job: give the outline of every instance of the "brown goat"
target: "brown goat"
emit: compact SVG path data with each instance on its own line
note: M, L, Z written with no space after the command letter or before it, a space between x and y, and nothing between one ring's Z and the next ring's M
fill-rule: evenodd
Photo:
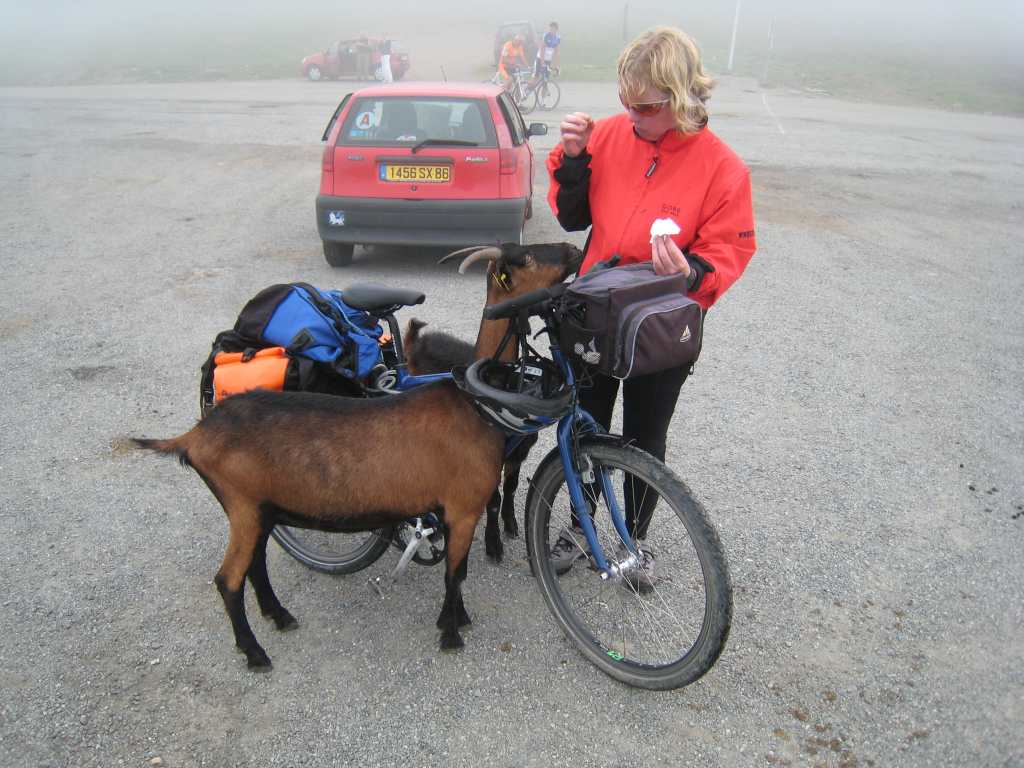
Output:
M307 393L257 391L229 397L186 434L167 440L136 439L139 447L174 455L197 472L227 512L230 541L215 580L233 628L236 644L255 670L272 664L250 628L244 606L243 593L246 576L253 586L261 612L283 630L297 624L272 590L265 562L267 538L275 524L334 531L369 531L433 511L440 512L446 529L447 551L444 600L438 620L441 650L462 647L459 627L470 623L461 594L469 550L479 517L497 485L503 458L504 434L484 420L452 381L442 381L390 397L363 400ZM486 304L491 305L561 281L578 268L582 255L576 247L566 243L532 246L507 245L473 250L459 266L460 273L476 261L488 260ZM509 320L482 320L476 346L476 357L492 356L504 334ZM385 482L366 476L366 466L393 467Z

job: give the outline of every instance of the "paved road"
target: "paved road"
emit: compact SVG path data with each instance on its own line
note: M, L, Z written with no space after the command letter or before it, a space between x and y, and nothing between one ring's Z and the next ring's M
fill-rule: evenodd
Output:
M760 250L743 278L712 312L699 371L687 384L670 440L670 462L712 510L731 564L737 605L730 645L714 671L690 688L662 695L628 689L599 674L572 649L548 616L516 540L499 567L472 551L465 598L475 621L460 655L438 655L433 621L442 597L442 570L416 571L401 589L379 599L356 578L312 574L272 547L269 564L279 594L303 626L281 636L257 618L253 626L276 664L271 675L250 675L234 647L212 579L226 542L223 516L201 483L169 461L124 452L117 435L174 435L196 418L197 368L215 332L229 326L244 300L269 283L299 279L336 286L363 279L425 289L430 299L416 314L437 326L472 337L483 292L479 275L461 277L414 249L359 250L352 269L333 272L322 260L313 217L322 127L345 86L298 81L0 90L0 349L5 387L0 413L0 497L2 612L0 623L0 765L21 766L222 765L618 765L1019 766L1024 760L1024 585L1021 563L1024 511L1024 272L1017 242L1024 215L1024 120L850 104L788 92L761 92L749 81L724 79L712 102L714 128L749 162L754 177ZM564 108L609 115L617 109L613 86L564 83ZM543 205L527 232L533 242L565 237Z

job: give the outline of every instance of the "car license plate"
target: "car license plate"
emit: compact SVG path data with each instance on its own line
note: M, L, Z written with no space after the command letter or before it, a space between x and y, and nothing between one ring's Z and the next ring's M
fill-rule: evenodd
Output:
M379 172L380 180L388 182L439 183L449 183L451 179L451 167L446 165L381 164Z

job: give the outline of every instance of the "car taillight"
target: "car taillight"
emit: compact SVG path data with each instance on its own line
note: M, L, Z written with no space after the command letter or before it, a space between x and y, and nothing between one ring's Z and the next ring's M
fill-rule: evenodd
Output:
M510 148L501 148L499 151L499 158L500 162L499 166L500 174L508 175L515 173L517 165L517 158L515 150Z
M324 149L322 157L322 171L326 173L333 173L334 169L334 146L329 144Z

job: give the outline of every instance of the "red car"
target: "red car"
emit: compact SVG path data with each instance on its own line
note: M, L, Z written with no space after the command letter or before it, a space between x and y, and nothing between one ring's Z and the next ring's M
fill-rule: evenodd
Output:
M417 82L366 87L344 97L325 129L320 190L316 200L316 218L325 258L333 267L351 264L355 244L383 244L452 246L522 241L525 222L532 212L533 152L528 138L548 133L544 123L525 124L513 101L499 85L468 83Z
M309 55L301 61L302 75L312 81L319 81L324 79L355 78L363 76L367 79L373 79L380 63L381 49L385 41L377 36L336 41L325 51ZM399 41L390 40L391 56L390 60L393 80L401 80L411 66L407 49ZM366 71L360 72L360 55L363 59L362 66Z

